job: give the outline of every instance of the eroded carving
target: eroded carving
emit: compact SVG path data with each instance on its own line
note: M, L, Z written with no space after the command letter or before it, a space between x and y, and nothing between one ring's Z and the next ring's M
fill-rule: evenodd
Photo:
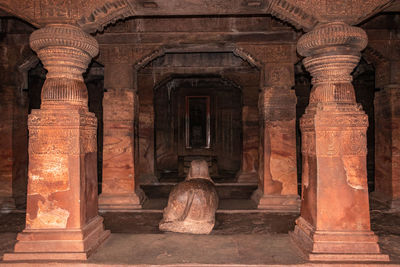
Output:
M387 256L381 254L373 234L370 230L366 162L366 132L368 125L368 117L356 102L351 73L358 62L360 57L359 51L365 48L367 41L367 36L362 29L350 26L342 22L319 24L314 30L302 36L298 43L298 52L306 57L303 62L313 77L309 105L300 121L300 126L302 133L303 181L301 218L296 221L296 226L292 238L295 243L310 259L339 259L343 255L351 254L358 259L362 259L365 252L373 254L375 259L388 260ZM346 15L343 13L345 2L337 1L340 6L333 8L327 4L326 8L331 8L332 16ZM346 236L338 236L333 243L331 238L336 235L337 231L346 232ZM338 241L342 243L340 250L336 245ZM358 239L363 230L363 240ZM343 245L349 242L353 242L351 246ZM325 214L325 210L329 210L329 215ZM357 243L357 250L353 248ZM357 203L356 208L353 203Z
M214 184L209 175L207 162L204 160L195 160L191 162L191 166L186 180L176 185L171 192L168 201L168 205L164 210L164 215L162 220L159 225L160 230L185 233L202 234L209 234L213 229L215 222L215 212L218 206L218 196Z
M87 90L83 80L82 74L86 69L92 57L96 56L98 52L98 45L95 39L75 26L57 24L59 25L50 25L37 31L33 32L30 38L30 44L33 50L37 52L38 56L43 63L48 72L45 83L42 90L42 108L44 108L62 104L75 106L79 108L87 109L87 100L88 102Z

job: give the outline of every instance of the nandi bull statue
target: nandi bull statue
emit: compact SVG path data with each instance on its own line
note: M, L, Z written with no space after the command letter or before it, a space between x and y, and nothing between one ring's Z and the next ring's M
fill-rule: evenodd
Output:
M215 222L215 213L218 206L218 196L214 184L209 175L207 162L203 160L193 160L188 174L185 180L174 187L170 193L167 207L164 209L163 218L159 224L159 229L162 231L166 231L197 234L209 234L213 229Z

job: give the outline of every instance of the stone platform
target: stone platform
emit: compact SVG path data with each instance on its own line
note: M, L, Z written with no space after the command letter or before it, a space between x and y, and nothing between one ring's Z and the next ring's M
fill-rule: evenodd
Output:
M250 199L253 192L257 189L257 185L253 183L243 183L225 182L219 183L215 183L215 184L219 199ZM160 198L168 198L170 192L173 187L177 182L162 182L155 184L141 185L141 187L149 199Z
M154 265L175 266L302 266L321 266L321 263L310 263L301 258L291 244L288 232L294 229L296 215L290 214L246 213L216 213L216 226L210 235L204 236L198 236L183 234L163 233L158 230L158 223L162 216L161 212L144 212L140 213L103 213L105 228L112 231L111 237L86 261L62 262L46 263L47 266L142 266ZM372 211L372 227L379 237L379 243L384 253L389 254L391 262L368 264L368 266L400 266L400 215L395 213L385 213L377 211ZM24 228L24 214L0 214L0 256L11 251L15 242L16 233ZM22 262L18 263L8 263L0 261L0 266L44 266L43 263ZM325 262L323 266L365 266L365 263L354 264Z

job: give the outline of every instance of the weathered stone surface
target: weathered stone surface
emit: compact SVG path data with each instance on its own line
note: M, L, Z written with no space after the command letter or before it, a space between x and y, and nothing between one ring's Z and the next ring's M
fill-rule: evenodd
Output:
M68 230L74 217L95 221L98 232L103 234L101 221L94 212L95 179L85 179L95 176L95 119L87 110L87 94L81 77L96 49L93 40L81 38L86 35L75 26L58 26L62 23L78 25L86 32L95 32L118 20L128 20L107 29L98 38L106 47L98 61L105 63L106 75L119 78L106 80L106 106L113 90L138 89L141 101L139 132L134 129L138 120L129 118L137 107L129 94L109 106L112 119L105 123L107 133L104 144L105 166L102 201L130 208L140 202L140 194L135 191L136 172L142 173L144 182L157 182L157 161L154 155L166 152L164 143L158 150L156 141L166 142L155 133L156 111L153 90L159 82L174 75L217 75L237 82L243 91L243 143L234 147L227 141L232 135L224 125L217 134L229 137L217 143L221 147L233 148L227 155L242 153L242 163L238 181L251 182L259 169L260 187L254 195L261 207L296 206L296 192L293 117L282 118L274 113L292 110L293 103L275 99L259 125L256 116L256 96L250 90L268 87L278 89L293 84L294 74L292 66L298 59L293 50L293 43L301 33L293 31L289 26L265 14L270 14L308 33L299 40L299 54L306 56L305 65L312 72L314 85L308 110L302 122L303 160L303 208L294 236L311 259L382 259L373 234L369 229L368 205L366 200L365 163L366 116L356 104L349 75L359 58L358 52L367 42L362 30L346 25L357 24L385 7L389 0L319 1L278 0L274 1L177 1L90 0L50 1L46 0L24 1L0 0L1 16L15 15L39 27L55 24L44 28L40 40L32 43L49 72L43 92L42 110L32 112L30 174L27 228L49 233L51 228ZM23 134L24 125L17 123L24 118L10 103L8 92L17 89L10 81L15 78L9 70L3 73L1 68L0 114L0 146L5 148L0 152L0 205L11 207L15 177L23 176L23 157L16 161L17 152L24 149ZM397 167L397 95L381 98L381 107L377 108L379 131L377 135L377 176L375 196L392 206L396 205L400 188ZM399 84L400 54L396 22L391 30L374 29L373 48L380 47L385 58L375 64L377 87ZM18 53L9 53L0 45L0 64L15 63ZM135 70L130 69L134 63L137 69L149 64L147 77L136 86ZM30 250L33 246L21 235L20 249ZM1 19L0 40L10 28ZM146 57L133 52L146 46ZM26 41L26 36L14 36L13 41ZM11 42L7 47L17 50L22 49ZM87 252L71 256L86 258ZM176 155L166 154L161 161L168 161L167 157ZM39 254L37 258L45 258L50 254ZM226 166L230 162L227 157L222 160ZM223 53L236 55L232 61L232 55L216 56ZM178 57L186 57L185 65ZM134 164L137 156L141 164ZM88 230L83 227L78 235ZM104 56L112 60L103 62ZM35 255L26 253L27 259ZM59 257L72 257L61 253ZM156 65L164 60L166 65ZM52 232L49 236L60 238ZM41 47L45 43L52 48ZM260 148L260 160L256 159ZM141 18L126 19L133 16Z
M13 159L12 140L13 136L12 132L13 118L13 105L14 101L13 96L14 87L7 87L3 86L1 89L0 98L2 102L0 106L0 112L2 115L0 118L0 145L2 149L0 151L0 211L9 211L15 209L15 202L12 196L12 187L13 169L12 171L13 163Z
M356 102L350 74L359 61L359 51L365 48L367 41L366 33L360 28L352 27L342 22L321 24L298 41L298 50L300 54L307 56L303 62L313 77L313 88L311 92L309 105L301 119L303 168L302 169L302 192L301 215L296 221L296 227L291 236L294 243L308 260L332 260L389 261L388 256L381 254L376 237L370 228L366 162L367 149L366 144L366 131L368 124L368 118Z
M259 72L254 72L247 62L231 53L225 52L211 53L197 52L210 49L222 49L218 47L188 46L182 47L178 46L166 48L172 51L155 59L138 73L138 89L141 109L139 121L140 143L139 166L140 180L147 183L153 181L154 174L158 176L176 169L177 155L212 155L217 157L218 168L225 169L232 173L237 170L239 152L242 156L242 170L237 174L240 182L255 182L258 159L258 111L256 107L259 81ZM187 90L187 94L196 95L210 95L212 104L211 123L215 120L215 127L211 132L212 149L205 151L187 151L180 146L184 145L184 112L182 98L176 98L177 92L182 87L180 95L184 94L183 90ZM243 141L242 154L239 147L231 147L231 143L237 143L240 129L237 116L238 112L236 108L232 111L226 107L231 100L224 101L228 98L229 83L235 86L242 85L242 98L243 104L242 113ZM197 75L204 72L204 79L193 79L192 84L185 85L181 83L184 79L174 79L175 76ZM146 111L151 108L144 105L152 105L156 107L154 116L157 120L147 122L151 113ZM152 145L154 132L156 141L155 146L156 161L154 162L152 156ZM218 73L222 78L207 77L210 71ZM155 164L155 174L151 173L152 166L149 164ZM153 88L156 88L153 100L151 97ZM191 49L196 52L182 53ZM231 134L231 128L236 130ZM212 80L219 83L212 84ZM234 105L241 105L235 101ZM228 138L224 136L233 136Z
M143 193L137 186L136 181L135 158L135 131L134 127L135 123L135 106L138 105L138 100L135 92L130 89L109 89L104 93L103 104L103 127L104 131L103 142L103 169L102 192L99 199L99 206L100 210L111 211L123 211L141 208L141 205L145 198ZM109 79L115 79L110 77Z
M97 121L94 114L88 112L87 103L87 90L82 77L82 73L93 56L97 55L98 49L96 41L78 28L68 25L57 25L47 27L33 33L31 37L31 46L36 51L48 71L47 78L42 91L42 102L40 110L33 110L29 118L29 172L26 227L17 237L18 241L13 253L4 255L4 260L32 260L85 259L109 236L109 231L104 231L102 220L97 211L97 152L96 133Z
M366 25L368 37L370 41L368 46L364 53L369 63L372 63L375 69L375 87L381 89L375 93L374 105L375 133L375 189L371 196L374 200L384 203L378 207L395 211L400 210L400 173L398 170L399 159L398 155L399 147L398 141L399 121L399 108L397 103L399 99L399 75L400 65L398 49L400 44L398 38L393 36L392 22L393 16L383 20L379 17Z
M259 142L258 123L258 109L254 106L243 106L242 113L243 128L242 129L244 138L243 139L242 162L241 169L237 176L238 178L238 182L254 182L258 181L257 166L258 168L258 146Z
M388 86L380 91L376 92L375 103L375 120L376 124L375 129L375 190L372 195L372 198L386 204L391 210L400 210L400 172L399 168L400 162L400 116L399 107L400 95L399 91L400 87L397 85Z
M26 197L27 157L27 111L28 102L26 93L20 90L19 85L18 65L29 49L21 40L14 41L12 33L5 38L0 46L0 78L1 82L0 89L0 146L2 149L0 151L0 212L10 212L23 208Z
M168 201L168 205L164 210L163 218L159 225L160 230L185 233L202 234L209 234L213 229L215 222L215 212L218 206L218 196L214 184L209 175L207 162L203 160L195 160L191 162L190 169L186 180L176 185L171 192Z
M297 176L296 153L296 134L295 130L296 114L296 97L293 91L289 90L289 86L282 86L281 77L286 83L290 81L284 72L280 78L280 73L272 74L270 73L266 76L272 76L279 75L275 78L267 80L271 87L264 87L259 97L260 121L261 140L259 154L260 161L258 189L253 194L252 199L258 204L258 208L273 211L279 211L298 212L299 208L299 198L297 194ZM273 72L280 67L275 67L270 71Z

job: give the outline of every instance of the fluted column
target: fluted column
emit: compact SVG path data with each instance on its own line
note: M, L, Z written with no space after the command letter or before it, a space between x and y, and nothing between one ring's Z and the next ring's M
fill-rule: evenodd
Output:
M342 22L334 22L319 25L309 33L303 35L298 41L297 48L299 54L306 57L303 62L306 68L313 77L309 105L300 122L302 134L302 182L301 215L296 221L296 227L291 237L298 249L310 260L332 260L383 261L388 260L388 256L380 254L377 237L370 229L370 220L368 196L366 160L367 149L366 138L366 132L368 125L368 119L361 106L356 102L351 73L360 60L360 52L367 44L367 37L364 31L360 28L350 26Z
M98 195L97 183L97 151L96 132L97 122L94 114L88 111L88 94L82 75L91 60L98 52L98 45L96 40L76 26L57 24L53 24L33 32L30 39L30 44L48 71L42 90L41 110L33 110L28 120L29 134L29 158L28 189L26 219L26 227L17 237L18 241L15 246L14 253L4 255L4 260L30 260L85 259L109 236L109 231L104 231L103 220L98 214L97 209Z
M294 80L294 66L291 62L290 64L267 64L265 67L265 84L260 93L259 100L260 120L259 173L258 189L253 194L252 198L257 204L259 209L264 209L273 212L298 212L300 207L299 197L297 193L296 133L295 131L296 117L296 98L294 90L290 90Z
M107 62L105 65L105 87L107 91L104 93L103 106L103 127L104 131L103 144L103 169L102 192L99 199L99 209L107 211L127 211L135 209L141 209L144 198L144 193L138 186L136 182L135 141L135 126L138 115L137 113L139 103L137 93L134 89L134 69L131 62Z

